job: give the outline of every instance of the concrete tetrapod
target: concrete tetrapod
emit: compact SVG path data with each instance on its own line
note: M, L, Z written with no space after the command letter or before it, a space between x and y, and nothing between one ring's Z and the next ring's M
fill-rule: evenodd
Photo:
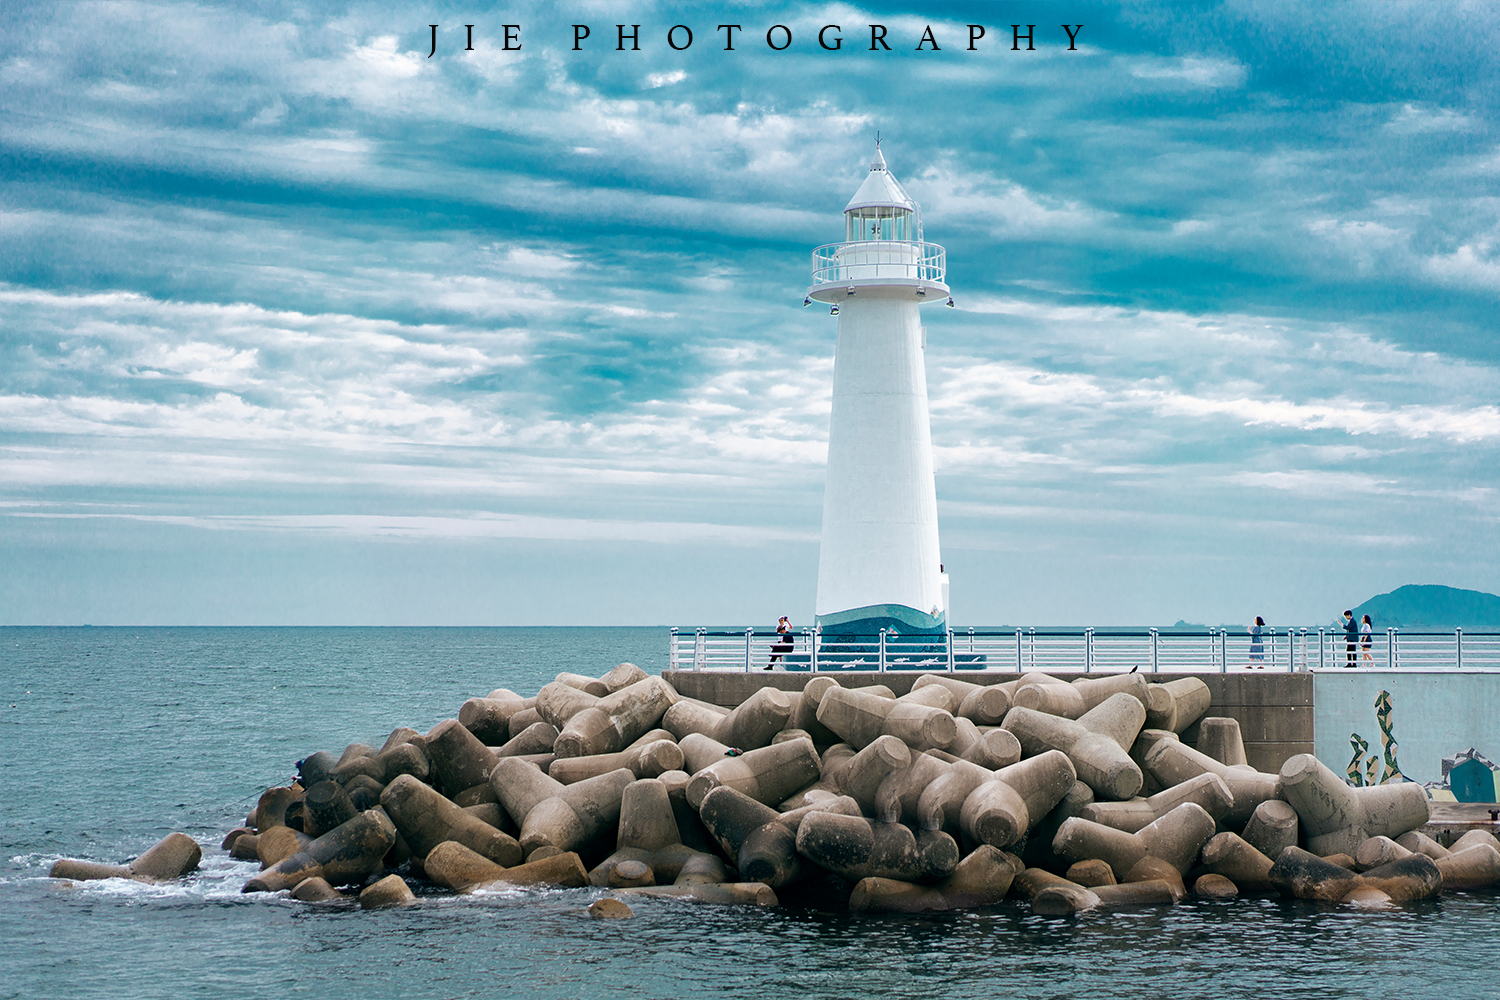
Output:
M304 880L291 890L290 896L304 902L320 902L334 900L340 900L345 897L324 879L317 876Z
M700 808L705 797L714 787L725 786L733 787L765 805L779 803L820 776L820 762L815 748L810 740L793 740L750 751L736 757L726 757L695 773L687 789L687 802L695 808Z
M1065 866L1069 863L1053 851L1052 843L1061 824L1070 818L1082 815L1083 810L1094 802L1093 792L1087 785L1075 780L1059 802L1038 821L1034 823L1025 841L1020 854L1027 867L1038 867L1050 870L1060 865Z
M1281 778L1245 767L1229 767L1174 739L1158 739L1144 756L1146 768L1165 789L1177 785L1201 774L1212 772L1223 780L1233 798L1233 802L1220 821L1224 828L1242 829L1261 802L1284 797Z
M556 759L548 770L548 776L564 784L570 784L625 767L640 778L655 778L668 771L683 769L684 755L679 745L671 739L662 739L642 746L635 746L615 753Z
M1089 730L1076 721L1060 718L1019 706L1007 713L1003 728L1015 734L1024 753L1033 756L1048 750L1062 751L1072 761L1077 778L1090 786L1098 798L1113 800L1131 799L1142 787L1142 774L1138 766L1111 736Z
M543 721L537 721L521 731L493 751L496 757L512 757L551 752L560 733L556 727Z
M426 753L434 775L443 789L449 793L454 794L484 782L497 761L497 756L455 718L438 723L426 736Z
M598 703L600 696L594 695L561 681L555 680L539 689L534 709L538 718L525 720L525 725L529 726L536 721L544 721L561 730L574 715ZM511 735L518 733L517 720L513 717L510 728ZM517 718L526 719L527 712L520 712Z
M1072 863L1064 874L1065 878L1086 888L1119 884L1109 863L1099 859L1088 859Z
M941 879L952 873L961 859L954 839L943 832L923 831L917 836L904 824L875 822L864 817L842 815L824 811L810 813L804 817L796 832L795 846L799 854L853 883L867 877L881 877L913 882Z
M957 719L958 736L948 751L965 760L991 770L997 770L1017 762L1022 758L1019 742L1012 733L1001 728L980 729L967 719Z
M541 715L534 705L518 713L511 717L507 733L507 738L513 738L537 723L547 721Z
M334 886L361 881L379 868L382 859L396 841L396 829L390 817L383 810L373 809L361 813L346 823L313 841L306 849L285 859L248 881L242 889L244 893L290 889L309 877L319 876Z
M961 760L949 766L945 772L934 779L921 791L913 822L924 829L946 831L956 836L962 832L961 819L962 809L970 794L984 782L995 780L995 771Z
M1437 863L1424 855L1410 854L1408 856L1368 870L1359 876L1361 885L1379 890L1392 902L1401 902L1431 898L1440 894L1444 887L1443 879Z
M742 877L778 888L798 880L801 875L801 864L796 845L796 827L785 824L776 810L731 787L719 786L710 790L702 800L700 811L704 824L719 842L726 855L733 860Z
M1422 826L1430 820L1430 800L1426 791L1420 784L1408 781L1355 788L1354 793L1363 813L1362 824L1369 836L1384 836L1395 838Z
M1075 817L1062 822L1052 843L1054 853L1071 861L1100 860L1110 865L1117 881L1123 881L1126 874L1133 866L1148 854L1147 845L1137 834L1128 833L1087 820Z
M915 826L919 821L919 800L929 786L950 771L954 765L923 752L912 753L908 766L895 770L884 779L876 790L874 816L884 822L899 821Z
M1298 847L1287 847L1276 860L1269 873L1270 881L1283 895L1328 902L1340 902L1361 884L1358 875Z
M584 850L595 837L616 826L619 820L622 794L625 788L637 779L633 772L624 768L568 785L562 785L539 773L527 774L519 769L530 766L519 763L511 768L503 758L490 779L498 797L511 816L521 818L520 847L526 854L539 847L550 846L564 852Z
M687 869L693 882L722 882L728 879L727 871L717 858L683 845L667 784L659 779L641 779L627 786L621 797L621 808L615 852L588 874L590 885L608 886L614 869L625 861L638 861L649 866L657 882L678 880Z
M1267 800L1258 805L1244 826L1241 836L1252 846L1267 858L1277 858L1287 846L1296 846L1299 841L1299 822L1296 811L1287 802L1280 800Z
M913 754L906 744L894 736L879 736L845 762L839 762L824 771L825 776L831 777L836 790L853 797L867 814L874 814L876 806L875 800L880 787L889 775L910 766Z
M1360 844L1355 854L1356 863L1359 870L1364 871L1382 866L1410 856L1414 853L1390 838L1383 836L1376 836L1368 839Z
M1480 844L1449 855L1435 862L1441 875L1443 890L1466 890L1491 887L1500 883L1500 851L1488 844Z
M335 781L326 780L310 786L304 797L303 832L313 839L353 818L357 811L343 787Z
M1486 830L1480 829L1470 829L1455 841L1450 848L1450 853L1456 854L1476 846L1488 846L1500 849L1500 840Z
M256 856L260 861L263 869L268 868L302 850L315 839L306 834L283 826L277 826L256 838Z
M1146 727L1174 732L1180 734L1206 713L1211 703L1211 691L1201 679L1194 677L1185 677L1162 684L1149 684Z
M561 729L552 750L560 759L618 752L659 723L678 696L668 683L660 677L648 677L599 699L595 704L572 715Z
M716 732L708 734L729 746L748 751L770 745L773 737L787 726L794 710L795 700L792 695L775 688L767 687L758 690L721 720Z
M1198 750L1227 766L1246 765L1247 761L1238 720L1224 717L1203 717L1199 724Z
M862 749L882 735L895 736L912 749L946 749L957 737L957 724L950 713L918 703L893 701L862 691L853 691L831 686L822 695L817 712L817 721L857 749Z
M1011 696L1012 706L1074 721L1088 710L1088 706L1079 690L1072 685L1051 677L1042 680L1040 675L1028 674L1023 679L1026 683L1018 684Z
M456 890L478 885L491 885L500 882L510 885L541 885L576 888L587 884L587 874L578 855L572 852L564 852L538 860L512 866L501 866L457 843L449 841L438 845L426 856L424 867L427 877L437 884Z
M406 905L415 902L415 896L405 881L399 875L391 874L367 887L361 891L358 898L361 908L366 909L383 908Z
M567 685L597 698L601 698L610 693L608 687L599 679L572 672L561 672L556 674L554 679L556 683Z
M818 780L801 789L780 804L778 808L783 811L797 808L822 795L843 795L843 776L849 764L856 755L852 747L842 743L837 743L827 748L822 754L820 762L820 776Z
M848 902L849 909L853 911L915 912L966 909L992 905L1003 900L1021 867L1018 859L988 845L982 845L962 860L951 875L935 885L928 886L879 877L867 877L856 884Z
M1147 854L1167 862L1181 875L1185 875L1197 862L1202 847L1215 835L1216 825L1214 819L1196 802L1184 802L1136 833L1145 846Z
M1234 832L1225 831L1214 836L1202 847L1201 858L1203 866L1213 873L1229 879L1240 889L1250 892L1262 892L1271 888L1270 873L1274 862Z
M1399 845L1415 853L1421 853L1436 860L1449 856L1450 851L1425 834L1418 831L1413 831L1394 839Z
M438 844L445 841L458 842L497 863L508 867L522 860L522 848L515 838L465 811L430 787L407 774L387 785L381 796L381 804L413 854L422 858Z
M1086 713L1116 694L1127 694L1136 699L1144 709L1149 699L1149 685L1145 675L1138 673L1124 673L1095 677L1076 678L1071 684L1082 696Z
M201 861L201 849L197 842L184 833L173 832L126 865L120 866L108 865L72 859L60 859L50 868L49 877L85 881L112 878L123 878L144 882L156 882L173 880L196 869Z
M1353 855L1367 836L1364 824L1364 810L1351 787L1312 754L1298 754L1284 762L1280 774L1283 793L1298 815L1310 853L1321 856L1342 853Z
M509 723L512 716L526 709L525 699L511 691L502 690L491 693L488 697L467 699L460 708L458 720L483 743L494 746L505 743L509 738Z
M1217 821L1225 815L1233 804L1233 797L1224 781L1216 774L1204 773L1145 799L1134 799L1124 802L1095 802L1086 807L1081 814L1084 818L1129 832L1136 832L1185 802L1195 802Z
M924 674L913 683L913 691L932 685L942 685L956 700L957 709L952 711L955 716L968 719L980 726L994 726L1000 723L1011 706L1011 700L1008 692L995 685L977 684L938 674Z
M1128 692L1117 692L1099 702L1078 718L1077 722L1086 730L1109 737L1127 754L1137 739L1145 721L1145 707L1138 698Z
M1033 824L1053 809L1070 790L1076 779L1074 767L1067 755L1058 750L1049 750L997 772L994 780L981 783L967 797L960 812L960 829L970 842L988 844L1002 849L1020 841Z
M703 884L683 884L618 890L623 894L666 899L679 899L721 905L741 905L776 906L779 901L774 890L763 883L751 882Z
M1176 899L1180 900L1186 897L1187 891L1183 877L1173 865L1161 859L1148 855L1134 865L1121 880L1121 884L1131 884L1145 882L1162 882L1170 887Z

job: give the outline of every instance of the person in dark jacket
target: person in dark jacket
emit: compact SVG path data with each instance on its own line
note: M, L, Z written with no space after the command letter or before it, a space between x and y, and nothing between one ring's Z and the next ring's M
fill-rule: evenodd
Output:
M1343 614L1343 627L1346 637L1346 668L1353 668L1357 666L1357 650L1360 636L1359 622L1355 619L1351 610L1346 610Z

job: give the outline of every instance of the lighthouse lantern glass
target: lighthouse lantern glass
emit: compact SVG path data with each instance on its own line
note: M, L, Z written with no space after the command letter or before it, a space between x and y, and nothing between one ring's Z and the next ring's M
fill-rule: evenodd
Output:
M920 240L915 213L909 209L898 206L868 206L846 211L846 241L911 241Z

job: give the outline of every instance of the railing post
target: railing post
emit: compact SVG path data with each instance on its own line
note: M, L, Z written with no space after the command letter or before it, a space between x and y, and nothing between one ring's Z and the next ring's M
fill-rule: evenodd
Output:
M821 626L817 626L813 629L812 636L811 658L810 663L811 672L816 673L819 669L819 664L818 657L821 638Z
M1392 627L1387 626L1387 670L1395 670L1395 650L1394 631Z
M954 636L952 628L946 628L947 650L947 671L952 674L955 670L954 641Z
M1159 634L1157 628L1153 627L1150 630L1150 658L1151 672L1154 674L1158 672L1159 656Z
M1023 635L1022 630L1018 628L1015 633L1016 643L1016 671L1018 674L1023 673ZM972 632L971 634L971 649L972 647Z
M1085 632L1085 673L1091 673L1093 661L1093 628L1087 628Z
M882 628L879 634L878 669L882 673L886 671L886 652L887 630Z
M1322 627L1318 627L1318 665L1320 670L1324 669L1325 665L1324 656L1324 645L1325 629Z
M694 659L694 670L703 670L706 665L706 628L698 627L695 632Z
M669 669L675 672L678 668L678 627L671 627L669 637Z
M747 627L745 634L745 643L744 670L748 673L751 669L751 664L754 632L753 627Z
M968 650L971 655L974 651L974 635L975 631L973 627L969 627L968 632Z
M1461 670L1462 666L1462 627L1455 628L1455 668Z

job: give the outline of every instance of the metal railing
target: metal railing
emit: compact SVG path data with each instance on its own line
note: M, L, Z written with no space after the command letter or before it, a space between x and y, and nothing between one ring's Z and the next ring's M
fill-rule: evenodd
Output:
M1435 671L1500 669L1500 632L1406 632L1393 628L1371 637L1369 646L1356 642L1351 653L1343 631L1334 628L1264 628L1258 638L1242 630L1211 628L1205 631L1084 629L947 630L946 635L899 634L887 631L869 635L823 634L820 628L782 635L770 630L670 629L669 670L924 671L982 670L1012 673L1033 671L1073 673L1168 672L1190 673L1265 670L1288 672L1345 668L1352 661L1356 669Z
M912 241L857 241L830 244L818 247L812 253L812 282L814 286L872 279L884 280L901 279L944 283L946 275L945 248L936 244Z

